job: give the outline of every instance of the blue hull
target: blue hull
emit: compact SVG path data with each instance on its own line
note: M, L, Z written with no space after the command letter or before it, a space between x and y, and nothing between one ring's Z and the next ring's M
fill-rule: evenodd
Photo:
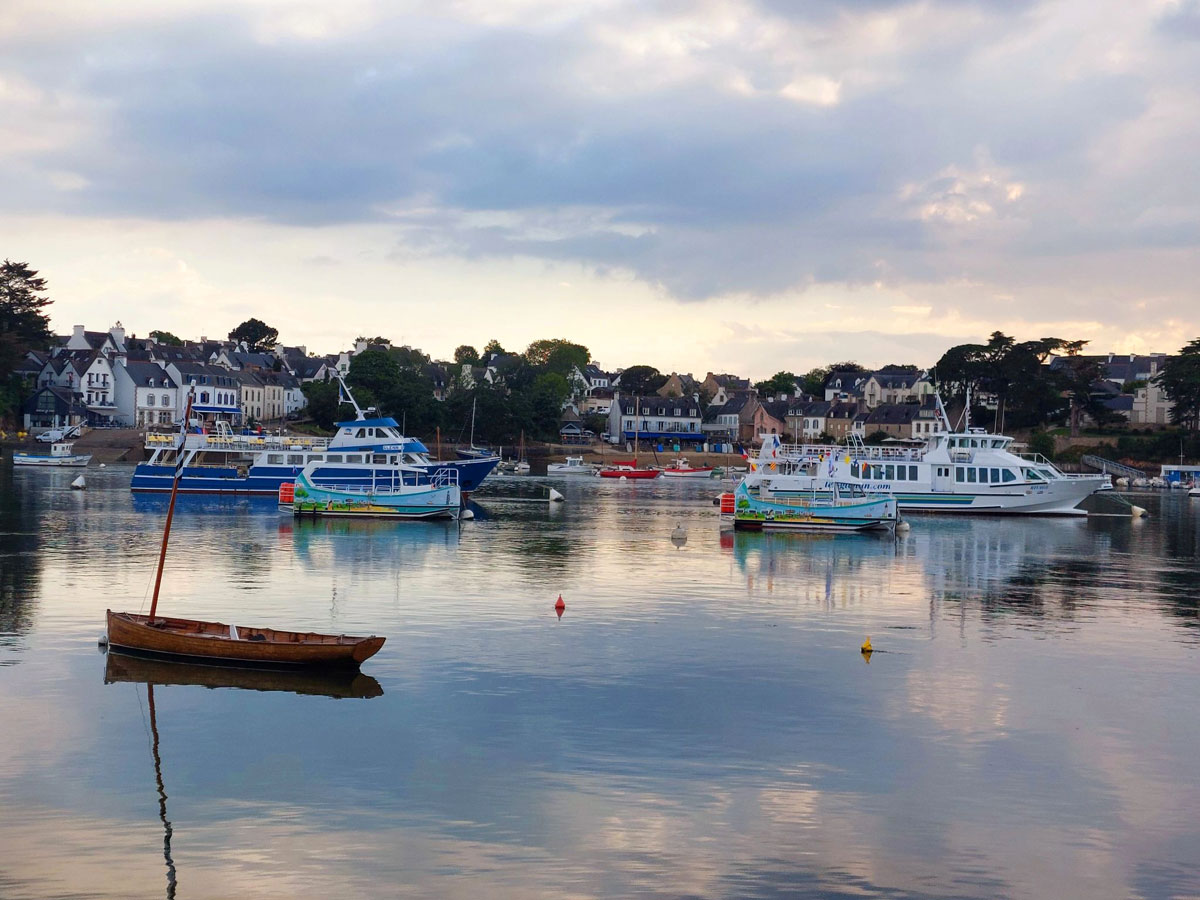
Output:
M276 496L281 484L294 481L303 467L283 465L253 465L244 474L235 467L185 467L179 486L180 493L199 494L231 494ZM465 493L474 491L494 468L499 459L442 462L421 466L431 477L441 470L457 470L460 490ZM131 483L131 491L138 493L170 493L175 472L173 466L142 463L135 468ZM338 466L336 476L337 483L369 486L372 481L371 468L356 469ZM322 469L314 472L314 480L320 483Z

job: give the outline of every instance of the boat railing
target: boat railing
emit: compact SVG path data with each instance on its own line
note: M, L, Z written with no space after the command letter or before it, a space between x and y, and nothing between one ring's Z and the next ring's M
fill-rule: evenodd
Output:
M216 434L188 434L185 445L188 449L260 452L265 451L292 452L324 452L329 448L330 439L289 436L271 436ZM147 435L147 448L157 449L166 446L173 446L177 439L174 435L155 435Z
M813 460L849 455L853 459L865 459L875 461L918 461L923 458L923 448L897 447L874 445L855 445L847 446L827 444L779 444L779 455L791 461L802 459Z

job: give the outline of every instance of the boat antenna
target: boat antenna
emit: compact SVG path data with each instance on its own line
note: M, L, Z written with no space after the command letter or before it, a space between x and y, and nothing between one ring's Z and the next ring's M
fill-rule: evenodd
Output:
M340 385L339 402L349 402L355 411L356 416L355 420L360 421L366 418L362 410L357 403L340 372L335 375Z
M194 386L188 388L184 415L180 425L179 439L176 450L175 470L160 551L149 617L151 623L155 618L171 525L180 481L184 466L187 432L191 416Z

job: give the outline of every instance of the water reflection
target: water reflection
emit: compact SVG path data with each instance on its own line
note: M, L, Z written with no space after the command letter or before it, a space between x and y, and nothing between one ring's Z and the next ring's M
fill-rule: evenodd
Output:
M632 896L1154 897L1200 893L1199 784L1191 774L1200 731L1196 632L1173 585L1200 581L1200 563L1183 554L1197 525L1191 508L1166 499L1149 522L917 519L902 540L718 533L708 485L657 490L607 484L570 485L562 512L494 506L490 518L453 527L290 520L265 501L201 503L179 518L180 538L168 561L171 609L209 617L303 622L316 629L389 633L367 685L270 685L240 673L107 657L104 680L154 684L156 716L149 732L142 688L99 679L94 637L105 606L133 593L150 567L160 516L113 479L68 516L73 501L46 490L33 506L54 537L39 544L42 594L22 664L0 674L0 806L13 813L0 821L0 892L28 896L162 896L166 823L181 896ZM164 804L158 809L145 750L160 732ZM690 537L680 550L669 539L680 521ZM558 621L552 605L561 590L570 613ZM866 666L859 648L867 634L877 649Z
M14 469L10 457L0 459L0 651L21 649L23 636L33 627L35 604L34 597L39 593L42 562L38 552L40 519L34 503L26 495L21 484L14 483ZM0 665L11 665L19 662L21 657L0 653Z
M114 651L106 653L104 680L106 684L122 682L165 685L191 685L209 688L231 688L260 691L278 691L330 697L367 699L382 696L384 691L376 679L360 671L317 671L286 669L250 669L162 660Z

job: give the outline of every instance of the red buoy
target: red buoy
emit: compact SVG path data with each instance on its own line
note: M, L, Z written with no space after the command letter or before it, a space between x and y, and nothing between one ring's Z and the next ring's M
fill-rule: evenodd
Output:
M559 611L565 610L566 606L562 596L560 593L554 608Z

